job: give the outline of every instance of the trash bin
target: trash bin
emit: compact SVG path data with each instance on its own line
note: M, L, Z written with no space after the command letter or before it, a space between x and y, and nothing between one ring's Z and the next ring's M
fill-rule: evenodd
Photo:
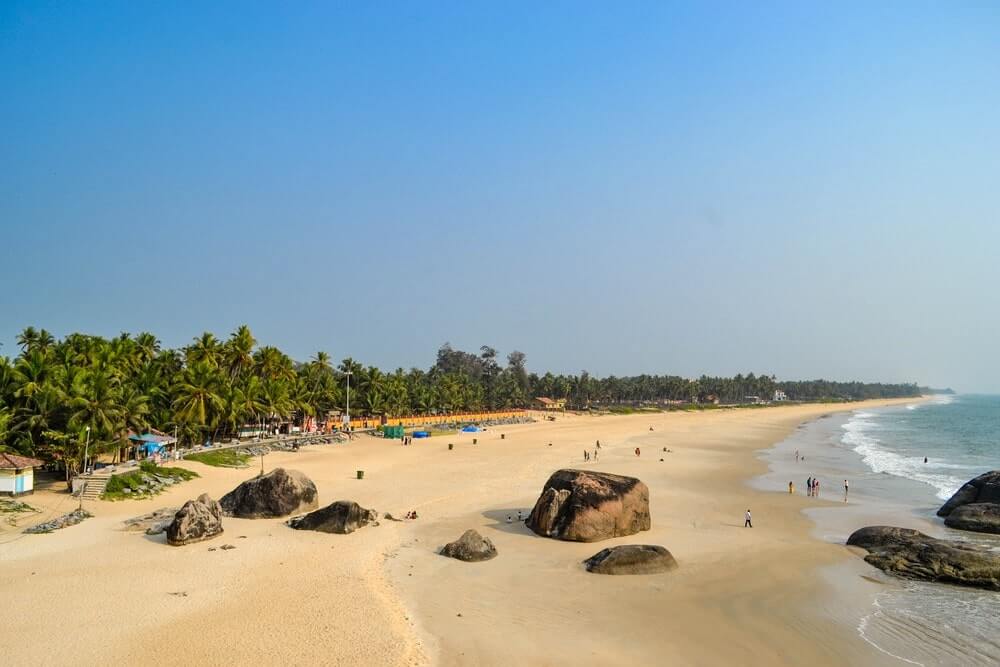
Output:
M362 470L358 470L356 471L357 475L357 479L361 480L362 479L364 478L364 471Z
M454 446L453 443L449 443L448 445L448 449L452 451Z
M477 444L478 440L479 439L475 438L474 437L473 442L474 445Z
M502 433L500 437L501 437L502 440L505 439L505 434Z

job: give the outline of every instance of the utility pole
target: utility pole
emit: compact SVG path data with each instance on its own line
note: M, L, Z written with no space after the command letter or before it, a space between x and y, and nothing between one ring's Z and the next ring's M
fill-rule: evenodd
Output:
M87 470L87 461L89 457L89 440L91 428L90 426L86 426L86 437L85 454L83 462L83 473L86 474Z
M346 410L347 414L346 417L347 421L346 421L349 439L350 437L350 420L351 422L350 413L350 382L352 374L352 371L349 370L345 372L347 380L347 393Z

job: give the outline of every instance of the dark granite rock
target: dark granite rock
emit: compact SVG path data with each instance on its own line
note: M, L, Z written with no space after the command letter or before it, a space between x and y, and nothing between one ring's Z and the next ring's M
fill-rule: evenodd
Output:
M526 522L527 526L537 534L564 540L588 542L629 535L649 529L651 524L648 501L648 487L638 479L607 473L565 469L552 473Z
M321 532L341 534L349 534L362 527L370 525L378 525L378 515L375 510L362 508L356 502L341 500L303 516L294 518L288 521L288 525L295 529L302 530L312 530Z
M314 483L301 472L278 468L262 476L258 476L244 482L220 499L220 504L225 515L242 518L268 518L281 517L318 508L318 495Z
M166 529L167 542L171 545L178 546L203 541L223 533L221 508L217 502L206 494L201 494L197 499L186 502L176 514L173 520Z
M677 568L677 562L669 551L662 546L654 545L622 545L602 550L584 561L587 571L600 574L623 575L652 574L666 572Z
M944 523L951 528L979 532L1000 534L1000 503L973 503L960 506L952 511L945 519Z
M497 551L491 540L480 535L477 531L471 529L466 531L459 539L444 546L441 551L442 555L468 562L477 562L492 559L497 555Z
M847 540L847 544L867 550L866 562L887 572L904 578L962 585L1000 591L1000 555L976 546L961 542L936 539L914 530L887 526L870 526L854 532Z

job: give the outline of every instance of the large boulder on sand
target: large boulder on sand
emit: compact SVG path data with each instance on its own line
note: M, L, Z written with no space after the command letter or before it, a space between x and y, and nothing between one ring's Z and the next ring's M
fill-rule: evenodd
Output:
M647 486L636 478L598 472L564 469L552 473L525 524L537 534L562 540L590 542L616 537L631 535L651 527Z
M201 541L209 539L223 533L222 520L222 511L219 503L206 494L201 494L197 499L187 501L175 515L173 520L165 529L168 544L178 546Z
M220 499L220 504L225 515L242 518L270 518L286 516L318 508L318 496L315 484L301 472L278 468L266 474L246 481Z
M466 531L459 539L444 546L441 551L442 555L468 562L475 562L488 560L493 558L497 555L497 551L491 540L480 535L477 531L471 529Z
M584 561L585 568L590 572L601 574L620 575L652 574L666 572L677 568L677 562L669 551L662 546L654 545L622 545L602 550Z
M292 528L302 530L312 530L321 532L341 534L349 534L362 527L369 525L378 525L378 515L375 510L362 508L357 502L342 500L335 502L328 506L305 515L291 519L288 523Z
M1000 533L1000 469L980 475L965 484L937 511L938 516L946 517L945 524L952 528L982 532Z
M1000 554L963 542L936 539L914 530L887 526L869 526L856 531L847 539L847 544L868 550L865 561L882 570L903 578L956 584L1000 591Z

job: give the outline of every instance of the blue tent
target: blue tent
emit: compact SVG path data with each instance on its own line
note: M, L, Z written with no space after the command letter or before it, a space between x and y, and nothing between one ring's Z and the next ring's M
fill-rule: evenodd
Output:
M473 425L469 425L462 428L462 432L477 432L480 430L478 426Z
M430 433L426 431L414 431L413 434L413 438L426 438L430 436Z

